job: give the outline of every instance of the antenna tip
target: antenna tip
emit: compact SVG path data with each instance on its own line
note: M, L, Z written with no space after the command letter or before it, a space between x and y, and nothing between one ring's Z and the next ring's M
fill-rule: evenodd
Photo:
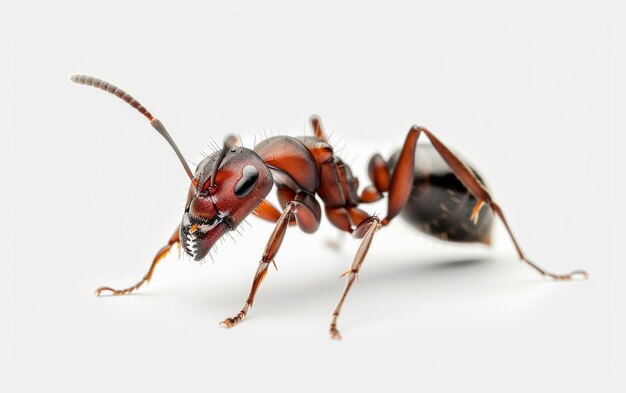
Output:
M79 83L80 75L78 74L73 74L69 76L69 81L73 82L74 83Z

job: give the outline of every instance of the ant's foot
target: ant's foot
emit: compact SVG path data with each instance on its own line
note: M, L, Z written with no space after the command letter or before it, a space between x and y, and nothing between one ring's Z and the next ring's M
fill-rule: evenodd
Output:
M589 275L586 271L582 270L576 270L566 274L562 275L546 272L544 275L553 279L557 281L570 281L575 279L578 277L583 280L587 280L589 276Z
M558 274L552 273L544 269L527 258L522 256L521 260L529 265L543 276L548 277L556 281L570 281L579 278L583 280L588 280L589 275L586 271L582 270L575 270L567 274Z
M122 290L116 290L112 288L108 287L101 287L97 288L95 292L96 296L102 296L103 292L110 292L110 295L115 296L117 296L129 294L135 290L139 288L140 285L136 285Z
M336 340L341 340L342 338L341 334L339 332L334 324L332 325L331 325L329 330L330 336L331 339Z
M232 318L228 318L220 322L220 326L226 328L231 328L235 326L241 322L246 316L246 311L241 310L236 316Z
M102 296L103 292L110 292L110 294L115 296L118 295L122 295L126 293L125 290L116 290L109 287L98 287L95 292L96 296Z

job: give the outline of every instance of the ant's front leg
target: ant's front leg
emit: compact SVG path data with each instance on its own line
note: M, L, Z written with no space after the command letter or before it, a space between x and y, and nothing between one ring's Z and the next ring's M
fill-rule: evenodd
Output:
M223 327L230 328L236 325L244 319L253 303L258 289L267 272L270 263L273 263L275 257L282 243L283 239L292 217L294 217L300 229L307 233L314 233L318 228L320 223L321 211L318 203L312 196L303 194L297 194L295 200L288 202L283 211L276 221L276 225L269 239L254 277L249 295L243 307L239 313L231 318L227 318L219 324Z
M173 235L169 239L167 244L160 249L155 256L149 269L142 279L132 286L124 289L118 290L108 287L102 287L98 288L95 292L98 297L104 292L111 292L112 295L123 295L128 294L138 289L145 283L149 282L152 277L155 268L158 263L168 254L170 250L173 245L179 243L179 228L178 226Z

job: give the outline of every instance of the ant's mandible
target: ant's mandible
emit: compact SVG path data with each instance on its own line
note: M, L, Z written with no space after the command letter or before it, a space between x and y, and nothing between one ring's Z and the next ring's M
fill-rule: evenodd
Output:
M319 117L313 116L309 119L315 135L298 137L276 136L265 139L251 149L238 146L237 137L227 137L222 149L209 155L192 171L163 124L133 97L114 85L91 76L72 75L72 82L102 89L122 99L144 115L175 151L191 182L181 222L166 244L157 252L146 275L133 286L119 290L103 287L97 289L97 295L107 292L117 295L124 295L136 290L151 279L156 265L178 243L190 257L199 262L205 257L219 238L238 227L250 213L275 224L256 271L248 298L238 314L221 322L222 326L230 328L241 322L247 315L260 285L281 246L287 227L296 225L307 234L317 232L321 218L321 201L327 218L334 226L362 240L349 269L344 274L347 278L344 290L333 312L329 330L332 339L341 339L336 323L343 303L359 272L376 232L391 222L399 213L420 231L447 241L489 243L494 216L502 221L521 260L544 276L559 280L570 280L577 275L587 279L587 273L581 269L562 275L549 272L527 258L513 234L501 208L492 198L482 178L426 128L415 126L411 127L402 148L386 161L377 153L371 158L367 169L371 184L358 193L359 183L349 167L334 152L326 137ZM387 215L383 219L359 209L359 205L381 200L386 195L388 204ZM282 212L264 199L275 184ZM425 135L432 144L417 145L420 135Z

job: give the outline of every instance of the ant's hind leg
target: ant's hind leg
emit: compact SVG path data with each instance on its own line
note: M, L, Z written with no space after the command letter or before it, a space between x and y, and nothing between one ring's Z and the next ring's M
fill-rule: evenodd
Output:
M169 239L167 244L160 249L155 256L149 269L142 279L132 286L124 289L118 290L108 287L102 287L98 288L95 292L97 296L101 296L103 292L109 292L113 295L125 295L130 293L138 289L145 283L149 282L152 277L155 268L158 263L168 254L170 250L173 245L179 243L179 228L177 228L173 235Z
M372 216L360 223L352 234L357 238L363 238L354 258L350 268L342 276L348 276L343 292L333 312L329 332L332 339L340 340L341 336L337 328L337 320L345 300L349 291L357 277L361 266L366 256L373 238L376 232L381 226L381 222L378 217Z
M483 204L487 204L500 219L504 225L515 247L520 259L544 276L557 280L570 280L578 276L586 280L589 274L583 270L575 270L567 274L556 274L548 271L531 261L523 252L506 219L502 210L498 204L494 201L489 193L471 170L453 153L429 131L426 129L422 130L427 136L439 154L450 167L458 179L480 200L475 207L471 218L476 222L481 208Z
M575 270L567 274L555 274L544 269L530 260L523 252L508 223L501 208L492 198L489 192L470 169L452 152L428 130L421 127L413 126L409 132L392 175L388 203L388 216L383 220L383 224L387 224L394 216L398 214L408 199L411 187L411 179L413 178L415 150L418 138L422 132L426 135L436 150L462 184L479 200L472 213L471 218L476 222L481 209L483 205L487 204L503 223L515 247L520 259L544 276L559 280L570 280L577 276L587 279L588 273L583 270Z

